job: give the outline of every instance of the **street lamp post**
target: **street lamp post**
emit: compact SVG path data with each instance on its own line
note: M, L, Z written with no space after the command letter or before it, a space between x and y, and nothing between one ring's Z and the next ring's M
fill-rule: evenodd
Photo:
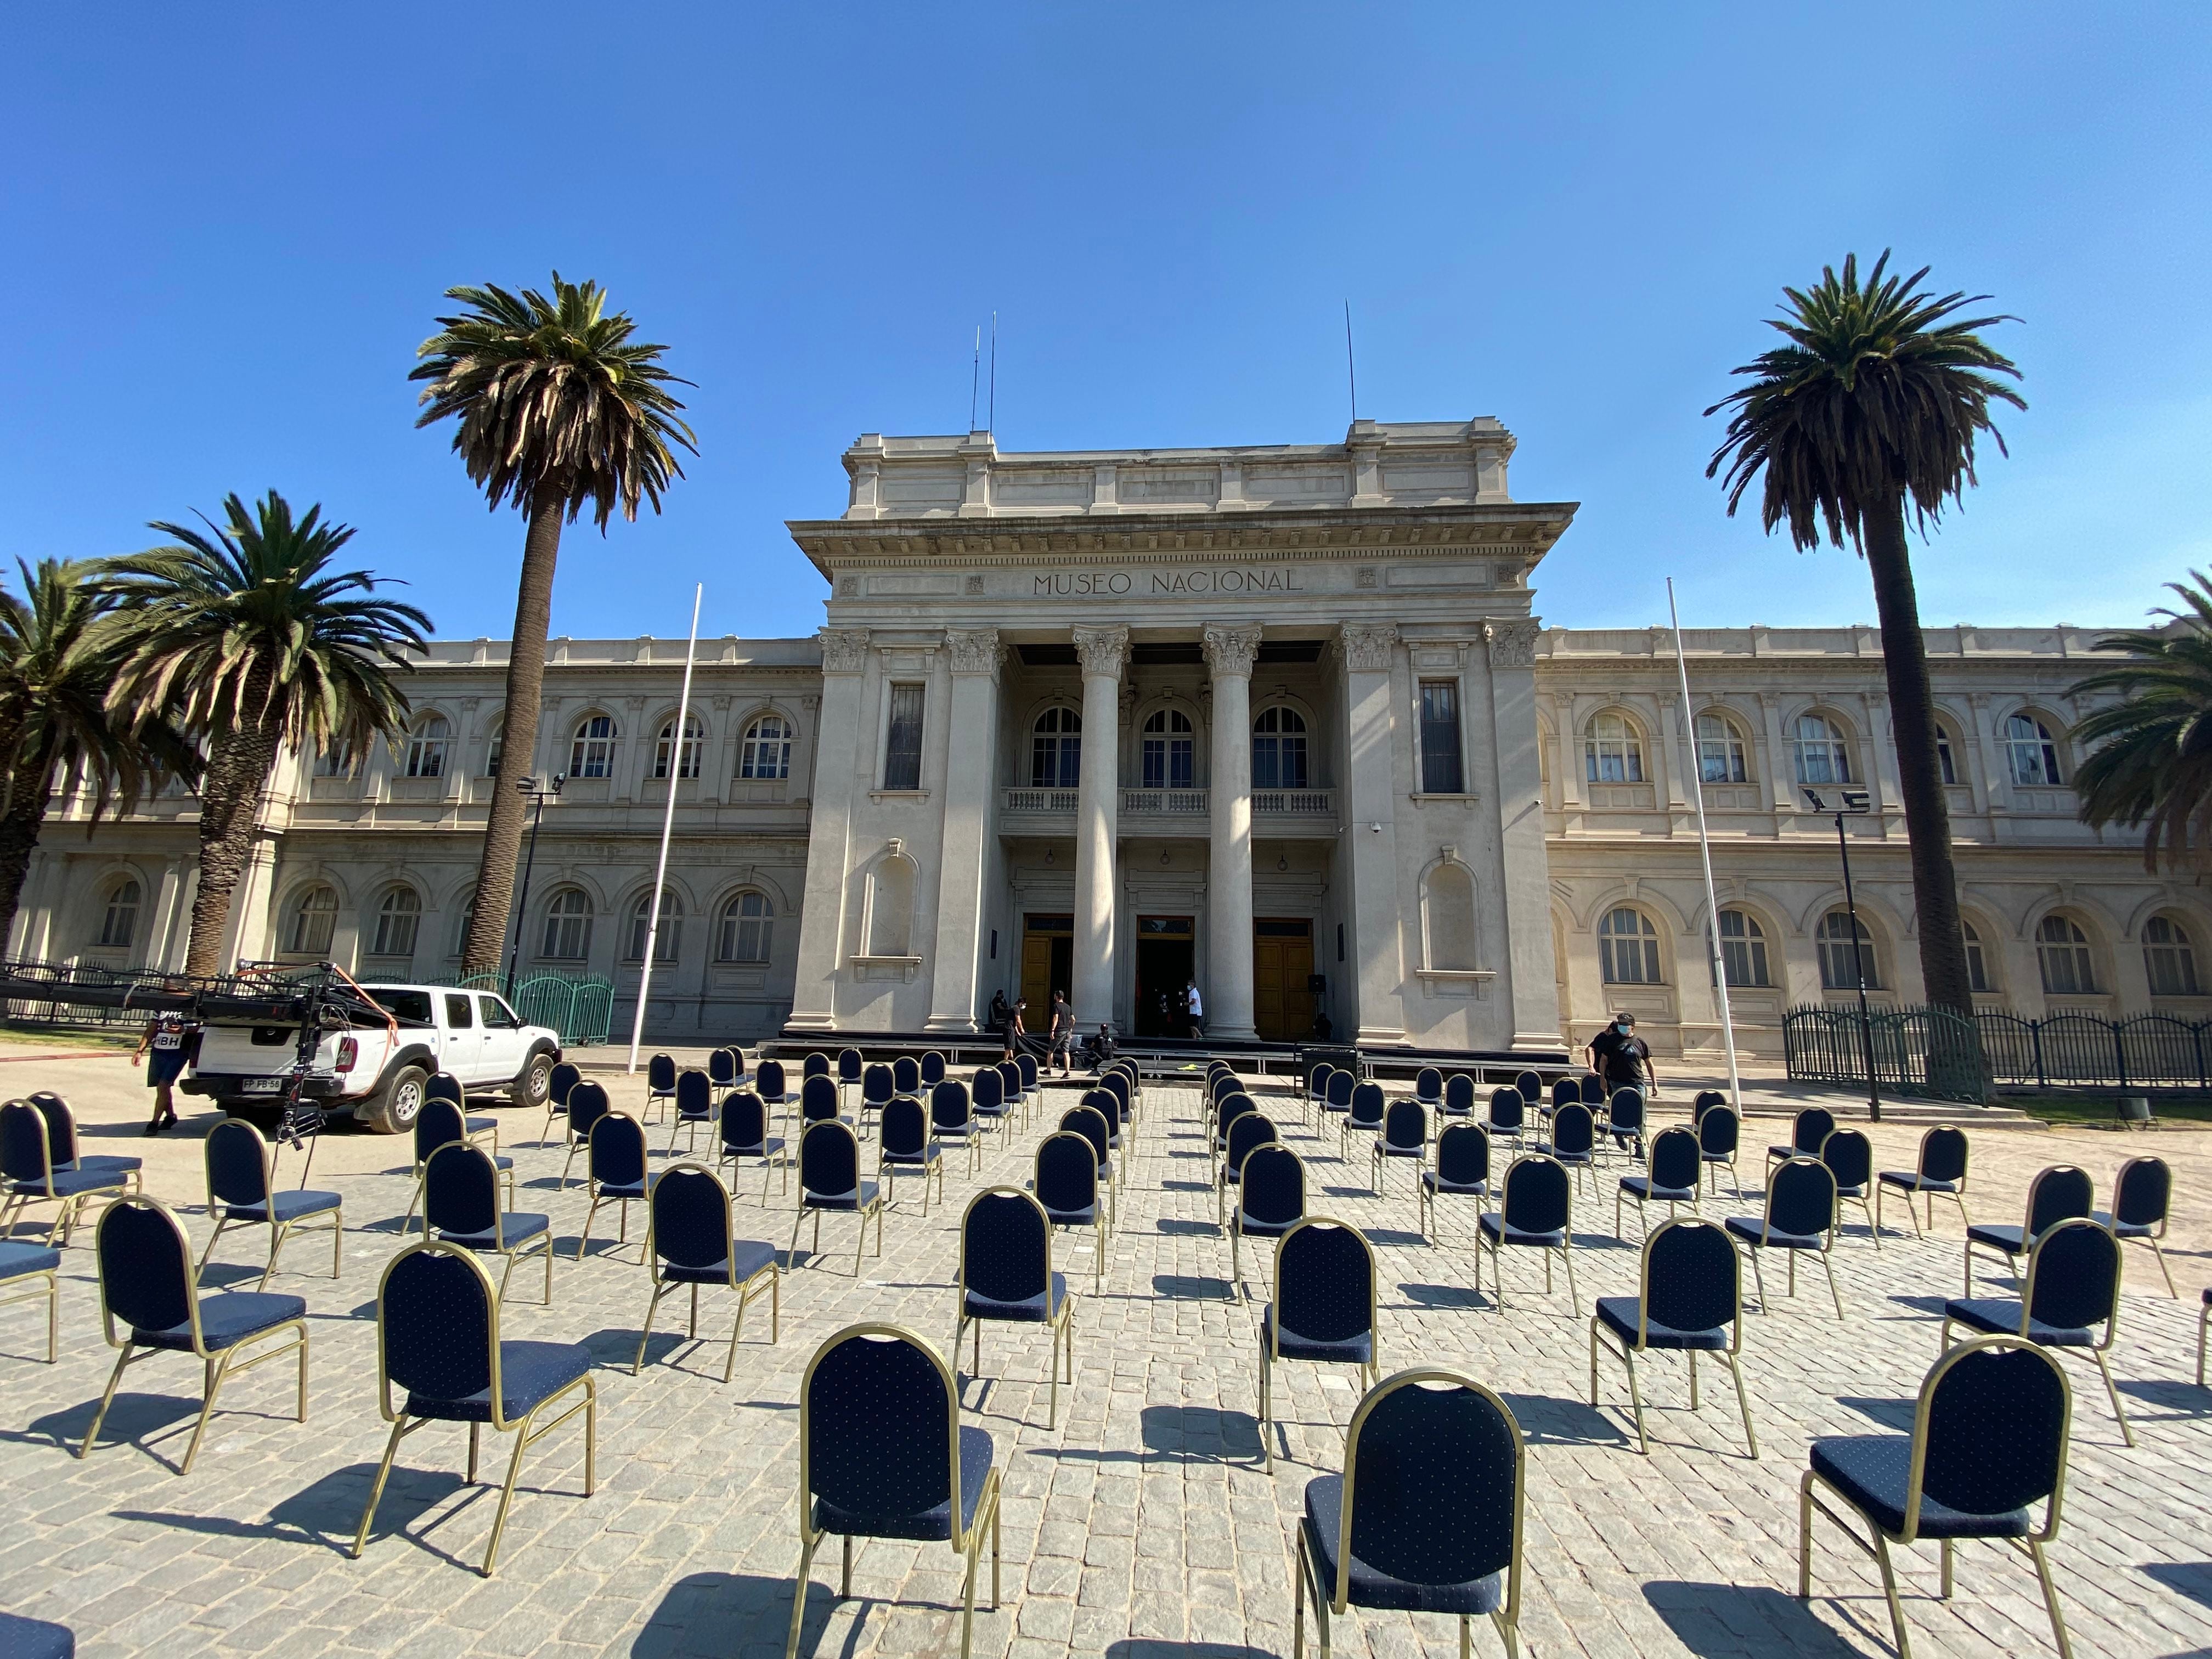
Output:
M516 787L533 805L534 811L515 916L504 984L504 994L511 1003L514 997L520 940L526 922L527 902L538 830L542 824L544 805L560 796L566 778L564 774L556 774L547 782L532 775L519 780Z
M1856 908L1844 823L1845 817L1868 815L1872 809L1867 791L1846 788L1840 791L1839 806L1832 811L1838 842L1848 916L1851 932L1855 983L1861 1020L1861 1029L1868 1083L1870 1121L1878 1122L1882 1119L1866 983L1867 978L1864 945ZM1808 787L1802 791L1816 811L1828 812L1832 811L1816 791Z

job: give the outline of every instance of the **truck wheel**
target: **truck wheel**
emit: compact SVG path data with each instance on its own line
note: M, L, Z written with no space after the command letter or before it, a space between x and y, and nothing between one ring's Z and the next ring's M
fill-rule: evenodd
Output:
M556 1062L552 1054L542 1048L532 1051L525 1066L511 1085L510 1097L513 1105L527 1109L544 1110L549 1097L550 1074Z
M374 1133L398 1134L411 1130L427 1097L428 1074L419 1066L410 1065L399 1067L379 1097L355 1110L356 1120Z

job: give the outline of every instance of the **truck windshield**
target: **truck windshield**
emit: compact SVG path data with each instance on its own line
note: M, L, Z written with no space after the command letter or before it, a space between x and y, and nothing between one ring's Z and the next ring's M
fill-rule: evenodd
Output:
M362 988L398 1021L410 1024L428 1025L434 1023L430 995L423 991L372 987Z

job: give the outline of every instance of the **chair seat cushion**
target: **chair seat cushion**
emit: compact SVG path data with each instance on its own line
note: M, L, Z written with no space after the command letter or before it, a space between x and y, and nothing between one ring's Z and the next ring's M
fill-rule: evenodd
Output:
M2028 1247L2024 1238L2023 1229L2020 1226L1999 1224L1974 1224L1968 1228L1966 1237L1970 1243L1978 1243L2013 1255L2023 1254Z
M1427 1585L1399 1579L1370 1567L1354 1556L1350 1564L1347 1602L1364 1607L1474 1615L1496 1612L1504 1604L1507 1576L1504 1570L1462 1583ZM1334 1598L1338 1569L1336 1553L1342 1528L1342 1475L1321 1476L1307 1483L1302 1532L1318 1571L1323 1596Z
M1901 1534L1905 1523L1904 1509L1909 1475L1911 1442L1907 1436L1850 1436L1814 1440L1811 1449L1812 1469L1843 1492L1853 1506L1892 1535ZM1952 1510L1923 1494L1917 1534L1923 1538L2025 1536L2032 1529L2027 1508L1993 1516L1972 1516Z
M543 1213L514 1212L500 1216L498 1228L471 1233L459 1233L440 1230L440 1241L475 1250L511 1249L550 1229L550 1218Z
M1422 1185L1433 1194L1447 1193L1487 1196L1491 1188L1486 1179L1471 1182L1461 1182L1444 1180L1436 1170L1423 1170L1421 1176Z
M872 1206L877 1202L880 1188L876 1182L862 1182L857 1190L839 1194L827 1194L808 1191L802 1194L802 1207L837 1211L853 1211Z
M76 1650L73 1631L62 1625L0 1613L0 1659L73 1659Z
M892 1516L842 1508L817 1497L813 1509L816 1528L840 1534L891 1538L917 1541L948 1540L953 1534L950 1499L929 1510L904 1516ZM959 1429L961 1524L963 1529L973 1523L993 1462L994 1449L988 1431L963 1424Z
M636 1182L599 1182L594 1188L595 1198L606 1200L641 1200L647 1196L647 1182L641 1180Z
M962 1312L963 1319L984 1319L1029 1322L1047 1322L1067 1300L1066 1276L1055 1271L1050 1274L1049 1304L1045 1292L1018 1301L1001 1301L988 1297L970 1290L964 1294Z
M289 1222L305 1216L338 1210L343 1201L339 1194L318 1190L289 1189L275 1192L270 1204L222 1206L228 1219L268 1224L273 1206L276 1222Z
M497 1120L489 1116L465 1117L465 1127L466 1133L471 1136L495 1130L497 1126Z
M1619 1184L1622 1191L1638 1198L1639 1201L1673 1202L1693 1201L1698 1194L1696 1187L1673 1188L1655 1185L1650 1177L1644 1176L1622 1176Z
M736 1240L732 1258L704 1266L696 1267L662 1261L659 1272L664 1281L683 1283L723 1284L744 1282L775 1262L779 1253L775 1246L761 1241Z
M2019 1300L2008 1298L1951 1298L1945 1304L1945 1316L1986 1334L2017 1334L2021 1333L2022 1305ZM2044 1346L2094 1346L2096 1339L2094 1328L2072 1328L2054 1327L2038 1321L2031 1322L2027 1334L2033 1342Z
M1279 1352L1281 1358L1321 1362L1364 1364L1373 1362L1374 1336L1371 1331L1338 1340L1319 1340L1304 1337L1286 1329L1280 1333L1279 1347L1272 1303L1263 1310L1261 1332L1263 1354Z
M521 1418L553 1395L589 1374L592 1363L589 1349L581 1344L502 1340L500 1344L501 1418L511 1422ZM408 1415L456 1421L491 1421L493 1417L489 1389L459 1400L442 1401L410 1392L404 1409Z
M1068 1209L1056 1208L1048 1205L1043 1205L1048 1221L1054 1225L1073 1226L1079 1225L1095 1226L1098 1220L1098 1212L1096 1205Z
M1821 1248L1820 1236L1816 1234L1796 1234L1769 1228L1762 1217L1729 1217L1725 1218L1724 1227L1732 1235L1754 1245L1783 1249L1818 1249Z
M1879 1173L1879 1180L1881 1184L1903 1189L1909 1192L1945 1194L1955 1194L1959 1189L1955 1182L1936 1180L1923 1176L1915 1171L1885 1170Z
M51 1195L58 1198L124 1187L127 1180L125 1172L97 1169L94 1170L57 1170L51 1175ZM48 1195L48 1182L33 1180L13 1182L14 1192L44 1196Z
M1552 1144L1538 1142L1534 1150L1539 1154L1549 1157L1559 1163L1570 1166L1577 1166L1592 1163L1592 1153L1585 1152L1568 1152L1559 1150Z
M1500 1212L1484 1212L1478 1218L1480 1231L1494 1245L1516 1245L1547 1248L1564 1248L1568 1242L1565 1229L1545 1231L1530 1231L1506 1226Z
M883 1162L887 1165L925 1167L939 1160L942 1154L942 1148L933 1144L915 1152L899 1152L886 1150L882 1154Z
M1379 1156L1386 1158L1424 1158L1426 1150L1425 1146L1400 1146L1386 1142L1378 1142L1375 1151Z
M721 1144L724 1155L735 1158L750 1157L770 1157L784 1149L785 1142L782 1138L769 1137L757 1144L742 1146L734 1145L726 1140Z
M1797 1148L1792 1144L1771 1144L1767 1149L1767 1156L1772 1159L1787 1159L1801 1155Z
M0 1242L0 1280L43 1272L58 1271L61 1262L60 1252L57 1249L21 1242Z
M92 1155L81 1157L66 1168L75 1171L106 1171L125 1175L138 1173L143 1170L143 1160L136 1157L112 1155Z
M963 1141L981 1132L979 1124L963 1124L933 1126L932 1133L940 1139Z
M2099 1224L2112 1231L2117 1237L2124 1239L2148 1239L2156 1237L2159 1230L2156 1224L2131 1223L2116 1220L2108 1212L2093 1212L2091 1218Z
M1254 1237L1280 1237L1298 1224L1302 1217L1282 1221L1271 1221L1250 1217L1239 1211L1235 1217L1235 1224L1241 1236Z
M289 1294L256 1292L237 1292L206 1297L199 1304L201 1330L205 1346L211 1351L225 1349L285 1322L304 1318L307 1309L304 1299ZM191 1331L189 1322L159 1331L133 1329L134 1341L157 1348L191 1350Z
M1729 1334L1726 1326L1705 1331L1686 1331L1653 1322L1645 1331L1645 1346L1658 1349L1719 1351L1727 1347ZM1640 1298L1601 1297L1596 1300L1596 1319L1631 1346L1637 1343Z

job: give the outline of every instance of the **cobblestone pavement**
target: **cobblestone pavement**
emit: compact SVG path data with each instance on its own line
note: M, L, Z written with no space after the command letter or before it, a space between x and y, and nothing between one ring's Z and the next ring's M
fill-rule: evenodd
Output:
M979 1182L952 1157L948 1203L923 1218L909 1186L857 1274L843 1218L785 1282L780 1344L756 1306L732 1384L720 1382L728 1296L708 1296L700 1344L656 1334L643 1376L627 1375L647 1293L636 1240L573 1257L584 1198L554 1190L562 1154L532 1145L533 1121L501 1114L528 1208L550 1210L562 1245L552 1308L534 1304L535 1274L519 1270L506 1334L586 1342L600 1362L599 1492L581 1498L581 1435L563 1429L531 1454L495 1580L477 1576L497 1489L463 1484L461 1431L436 1426L409 1437L364 1560L345 1556L386 1433L375 1407L374 1292L410 1189L399 1173L316 1173L347 1198L346 1270L334 1285L315 1244L296 1244L270 1286L308 1297L314 1339L310 1423L292 1422L283 1364L234 1381L191 1476L173 1475L197 1409L196 1367L172 1355L134 1367L91 1459L72 1459L112 1358L100 1339L88 1234L65 1256L62 1362L45 1366L35 1308L0 1312L0 1605L74 1626L86 1656L327 1655L755 1656L781 1652L798 1550L794 1497L799 1375L824 1336L862 1318L902 1322L942 1345L952 1331L957 1215ZM1472 1291L1472 1210L1445 1212L1436 1242L1420 1237L1405 1169L1370 1194L1364 1150L1311 1135L1288 1100L1264 1100L1312 1168L1312 1208L1360 1224L1380 1256L1384 1371L1432 1362L1465 1369L1508 1399L1530 1442L1524 1647L1534 1655L1838 1655L1887 1650L1887 1622L1871 1564L1822 1530L1811 1603L1794 1599L1797 1483L1809 1437L1904 1427L1960 1267L1955 1215L1926 1243L1849 1226L1837 1257L1849 1318L1837 1322L1814 1276L1750 1325L1745 1360L1764 1455L1748 1460L1724 1385L1690 1414L1680 1367L1656 1358L1644 1369L1655 1449L1636 1455L1619 1367L1601 1370L1601 1407L1587 1404L1589 1297L1634 1292L1638 1254L1610 1237L1613 1169L1577 1205L1580 1318L1528 1261L1508 1263L1509 1310ZM1076 1383L1048 1431L1044 1337L994 1326L965 1404L995 1438L1005 1477L1003 1604L976 1620L977 1653L1235 1658L1291 1650L1291 1531L1308 1478L1338 1468L1356 1387L1316 1366L1285 1366L1276 1389L1285 1434L1267 1474L1255 1425L1257 1304L1239 1304L1213 1215L1195 1086L1151 1086L1100 1291L1081 1237L1055 1245L1077 1294ZM2168 1300L2147 1255L2132 1250L2117 1370L2141 1444L2124 1449L2094 1373L2079 1365L2067 1525L2052 1553L2077 1653L2152 1656L2212 1649L2212 1395L2191 1385L2202 1243L2176 1262L2190 1301ZM875 1541L859 1548L853 1601L836 1601L831 1550L810 1589L804 1650L838 1657L957 1650L959 1571L948 1548ZM1936 1601L1933 1549L1906 1553L1908 1617L1923 1654L2045 1654L2051 1638L2031 1573L1997 1545L1962 1545L1956 1599ZM1990 1134L1977 1146L1977 1217L2015 1216L2027 1168L2072 1158L2091 1168L2104 1202L2112 1168L2144 1138ZM1335 1632L1346 1654L1455 1653L1453 1620L1354 1612ZM753 1174L740 1183L739 1231L787 1243L792 1220ZM1024 1179L1042 1121L992 1146L984 1179ZM252 1288L255 1239L230 1234L208 1283ZM2205 1163L2191 1144L2182 1184L2200 1207ZM8 1091L70 1083L18 1070ZM356 1139L329 1168L358 1169L368 1147ZM1723 1193L1706 1212L1753 1212Z

